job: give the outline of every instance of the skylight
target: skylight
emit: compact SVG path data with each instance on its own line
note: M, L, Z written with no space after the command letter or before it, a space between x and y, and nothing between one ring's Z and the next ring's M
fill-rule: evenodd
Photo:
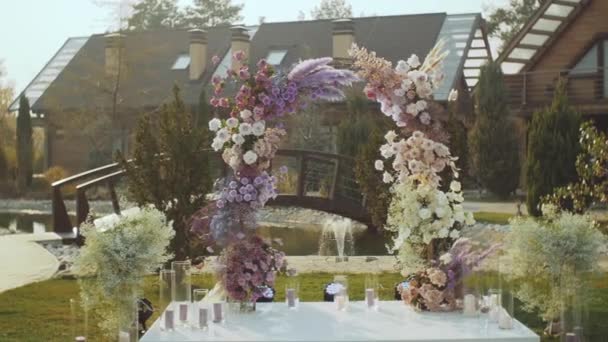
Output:
M190 61L190 56L187 54L182 54L177 57L177 58L172 67L172 70L183 70L189 67Z
M283 49L281 50L270 50L266 58L266 61L271 65L277 66L281 64L288 51Z
M575 8L572 6L555 4L551 4L546 11L545 14L554 16L565 17L569 15L572 11Z

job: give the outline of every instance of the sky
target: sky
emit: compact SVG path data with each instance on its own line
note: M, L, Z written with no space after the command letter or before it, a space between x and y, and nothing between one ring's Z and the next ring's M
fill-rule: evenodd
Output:
M2 16L0 23L0 55L8 82L13 84L17 94L30 82L65 41L69 37L86 36L107 31L112 24L112 12L116 10L109 5L104 6L103 2L109 2L113 0L0 0L0 12ZM366 15L392 15L439 12L456 13L483 12L488 7L497 7L505 4L508 0L349 0L355 16ZM266 22L297 20L299 11L303 11L308 17L311 9L317 5L321 0L234 0L235 3L244 3L243 15L245 24L257 24L260 17L265 17ZM182 5L186 5L189 0L180 0Z

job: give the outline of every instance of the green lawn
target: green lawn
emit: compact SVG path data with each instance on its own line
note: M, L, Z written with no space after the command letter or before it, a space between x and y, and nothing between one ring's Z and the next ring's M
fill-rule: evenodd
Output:
M0 341L70 341L70 319L69 298L77 298L79 289L76 280L55 279L29 285L0 294ZM592 331L594 336L590 341L605 341L604 337L608 335L608 274L595 279L592 291L594 300L589 307L589 322L587 331ZM322 286L333 278L332 274L324 273L300 274L301 301L322 301ZM402 278L397 274L388 273L380 275L379 280L384 287L380 294L382 299L392 299L393 293L392 286ZM516 304L516 317L538 333L542 332L545 324L535 315L521 311ZM350 275L349 280L351 299L363 300L364 275ZM157 277L146 277L145 294L154 304L158 301ZM192 281L196 287L211 288L214 282L211 276L195 276ZM284 300L284 277L279 277L276 285L278 301ZM478 282L488 287L495 286L495 276L478 276ZM92 336L88 341L104 341L93 323L90 328Z
M476 221L479 222L497 224L507 224L509 220L515 215L507 213L489 212L475 212L474 215Z

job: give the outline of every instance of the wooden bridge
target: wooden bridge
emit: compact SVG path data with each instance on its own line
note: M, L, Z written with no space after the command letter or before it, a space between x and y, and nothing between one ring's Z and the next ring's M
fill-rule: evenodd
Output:
M278 150L270 172L277 173L280 166L287 166L289 171L285 178L278 185L279 195L276 199L269 201L267 205L274 206L295 206L328 212L359 221L371 227L371 222L365 206L365 200L354 177L355 162L352 157L314 151L298 150ZM125 172L118 163L112 163L52 183L52 210L54 231L58 233L72 233L85 221L90 211L88 194L94 189L106 188L115 213L120 215L121 209L117 192ZM68 191L73 192L75 188L76 212L75 223L69 216L64 199ZM211 152L213 156L212 165L223 165L212 172L212 176L218 177L225 176L228 171L219 154Z

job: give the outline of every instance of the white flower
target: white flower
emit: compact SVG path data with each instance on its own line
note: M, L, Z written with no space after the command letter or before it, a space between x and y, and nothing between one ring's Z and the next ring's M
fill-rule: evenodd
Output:
M395 72L399 75L405 76L410 69L410 66L405 61L401 60L400 61L399 60L395 69Z
M406 91L412 88L412 87L414 83L411 79L407 78L408 79L403 80L401 86L401 88L405 90Z
M446 212L445 208L441 207L437 207L435 210L435 213L438 218L443 218L445 216Z
M469 212L465 214L465 224L468 225L474 225L476 222L474 218L474 217L473 213Z
M221 126L222 125L221 120L217 119L219 118L215 118L209 121L209 130L214 132L218 130Z
M388 144L387 144L380 146L380 152L382 156L386 159L387 159L393 156L395 153L394 149Z
M423 100L419 100L416 104L416 106L418 110L419 113L427 108L427 102Z
M253 128L252 130L254 135L259 136L263 135L265 131L265 121L258 121L253 124Z
M440 238L444 238L448 237L449 233L449 232L448 228L442 228L442 229L438 231L438 237Z
M400 97L401 97L405 96L406 92L406 90L402 88L397 88L399 89L394 90L394 95Z
M449 236L453 239L456 239L460 237L460 232L458 230L454 229L455 230L452 230Z
M448 102L453 102L457 101L458 97L458 91L456 89L452 89L449 93L448 98Z
M390 183L394 180L392 175L388 172L384 172L383 177L383 182L386 183Z
M211 146L215 152L220 151L223 147L225 142L224 142L217 138L215 138Z
M375 163L375 169L379 171L383 171L384 169L384 165L383 161L379 160L376 160Z
M446 265L452 262L452 254L450 253L446 253L441 256L440 256L439 260L445 265Z
M246 109L240 112L241 119L246 120L250 118L253 114L250 110Z
M432 212L427 208L423 208L418 211L418 215L421 219L425 220L430 218L432 214Z
M247 151L243 156L243 160L244 160L246 164L250 165L256 162L258 157L256 153L252 151Z
M232 118L227 119L226 124L229 128L234 128L238 127L239 123L238 119L234 118L230 117Z
M450 185L450 189L455 192L460 192L461 190L461 183L457 181L453 180Z
M384 138L385 138L387 142L392 143L393 143L397 136L397 135L394 130L389 130L391 131L388 131Z
M407 105L406 110L407 113L413 116L417 116L419 111L417 106L415 103L411 103Z
M226 128L223 128L219 130L216 135L216 139L221 140L219 141L225 142L229 140L231 136L230 135L230 134Z
M404 238L402 239L407 239L411 234L411 229L406 227L404 229L402 226L400 237Z
M422 98L429 98L432 94L432 90L431 86L427 83L424 83L420 85L416 88L418 95Z
M413 53L407 61L407 64L412 68L417 68L421 66L420 60L417 55L414 54Z
M455 211L454 218L454 220L460 223L464 223L465 221L465 215L463 211Z
M422 124L429 125L431 121L431 117L429 113L427 112L422 112L424 113L420 114L419 119Z
M244 137L240 134L233 134L232 137L232 141L237 145L242 145L245 141Z
M252 133L252 125L248 123L241 123L239 127L239 132L244 136L253 134Z

